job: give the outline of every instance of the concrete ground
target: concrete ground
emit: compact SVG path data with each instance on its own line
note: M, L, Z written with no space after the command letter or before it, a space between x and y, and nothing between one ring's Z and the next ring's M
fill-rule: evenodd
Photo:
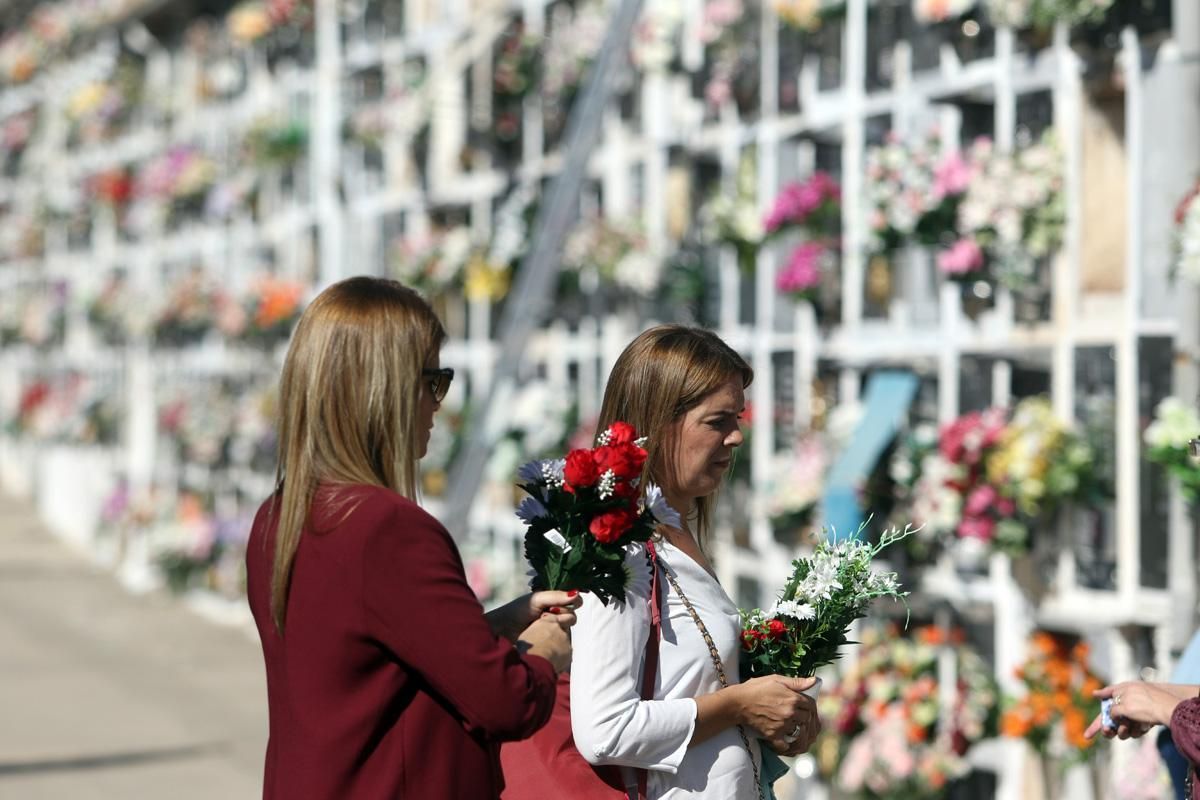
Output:
M131 595L113 577L55 539L39 523L30 506L0 495L0 800L134 799L260 798L262 763L267 731L265 683L260 650L253 630L216 626L190 611L177 599L161 593Z

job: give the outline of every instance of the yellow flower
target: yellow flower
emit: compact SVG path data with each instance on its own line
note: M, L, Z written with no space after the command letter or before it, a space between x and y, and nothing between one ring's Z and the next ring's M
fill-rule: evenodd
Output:
M466 297L471 300L481 299L494 301L502 299L507 293L509 288L509 275L507 266L497 266L490 264L482 255L476 255L471 257L466 269L465 288Z
M68 104L67 111L69 118L78 119L91 113L100 106L106 95L107 89L105 83L94 81L85 85L73 94Z
M256 41L271 31L271 20L266 8L258 3L248 3L232 11L227 20L227 27L231 36L242 43L247 43Z
M782 21L792 27L808 31L815 31L820 27L821 19L819 14L820 0L776 0L775 5L776 13Z
M177 196L184 197L197 194L211 185L216 180L216 166L206 158L201 157L190 159L179 176L175 191Z

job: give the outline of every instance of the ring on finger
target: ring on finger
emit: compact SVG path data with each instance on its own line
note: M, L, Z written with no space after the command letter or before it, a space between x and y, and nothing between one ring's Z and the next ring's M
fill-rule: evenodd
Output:
M791 733L783 737L783 741L788 744L795 742L799 737L803 727L803 724L797 724Z

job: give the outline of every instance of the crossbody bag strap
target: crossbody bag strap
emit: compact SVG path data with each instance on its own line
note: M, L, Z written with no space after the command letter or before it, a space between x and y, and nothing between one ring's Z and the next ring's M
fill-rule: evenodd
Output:
M721 658L713 640L701 618L682 590L677 581L669 569L664 566L662 570L672 588L676 593L698 629L709 650L709 653L722 688L727 688L729 684ZM758 800L764 800L758 763L755 760L753 750L743 727L738 724L737 729L740 737L750 757Z

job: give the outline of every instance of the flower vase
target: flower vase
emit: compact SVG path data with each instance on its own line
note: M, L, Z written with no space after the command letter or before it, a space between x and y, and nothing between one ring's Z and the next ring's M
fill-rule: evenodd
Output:
M1053 29L1043 26L1033 26L1020 29L1015 32L1019 50L1028 52L1032 54L1047 48L1053 43Z
M1013 580L1034 605L1038 605L1051 587L1051 584L1044 570L1040 568L1040 562L1030 550L1017 555L1011 556L1010 569Z
M966 64L995 55L995 28L979 18L978 13L971 13L961 18L942 24L946 25L946 40L951 44L960 62Z
M973 538L958 538L951 550L951 557L955 571L961 576L968 579L980 578L988 573L989 563L989 546L981 540Z
M979 279L968 279L959 281L963 314L973 321L977 321L984 313L993 309L995 304L995 293L993 284L987 280Z
M873 254L867 265L864 278L864 299L866 303L868 316L873 317L885 316L891 307L893 295L893 271L888 256L881 254Z
M1061 760L1042 753L1038 757L1041 783L1041 800L1061 800L1065 797L1063 793L1065 782L1065 766ZM1036 792L1030 797L1037 797Z
M901 263L902 273L898 280L894 280L893 296L901 300L903 310L911 324L922 325L936 325L938 320L938 309L934 255L934 249L914 244L909 246L904 250Z

